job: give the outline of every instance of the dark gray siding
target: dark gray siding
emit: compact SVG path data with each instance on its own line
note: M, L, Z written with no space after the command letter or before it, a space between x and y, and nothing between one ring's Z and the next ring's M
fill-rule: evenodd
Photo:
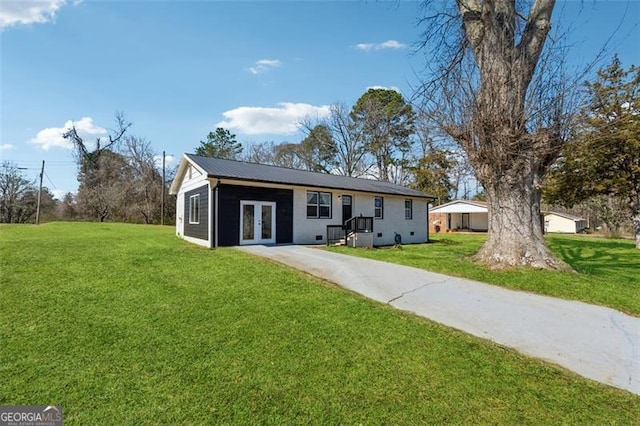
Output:
M218 229L219 234L218 245L223 246L239 246L240 220L240 201L243 200L276 202L276 244L293 243L293 190L229 185L219 185L219 192L218 196L219 206L218 212L219 216Z
M208 224L210 219L208 209L208 185L205 185L185 193L184 212L184 232L185 236L206 240L208 240ZM197 194L200 194L200 199L199 224L190 224L189 221L190 197Z

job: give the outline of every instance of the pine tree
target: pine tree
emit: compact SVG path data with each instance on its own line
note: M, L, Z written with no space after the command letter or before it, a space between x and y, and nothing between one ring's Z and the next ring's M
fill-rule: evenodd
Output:
M581 124L579 133L565 148L545 184L545 197L548 201L570 206L597 196L606 196L623 200L628 214L634 223L636 238L636 247L640 248L640 67L632 66L628 70L623 69L619 58L615 56L610 65L598 71L595 81L586 83L587 101L578 118Z

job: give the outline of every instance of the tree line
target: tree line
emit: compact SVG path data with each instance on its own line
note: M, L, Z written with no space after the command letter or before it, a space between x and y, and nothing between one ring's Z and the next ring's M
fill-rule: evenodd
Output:
M423 32L419 43L431 59L415 97L422 100L418 113L398 92L382 89L370 89L350 108L335 103L327 119L306 123L306 139L292 144L261 143L244 149L225 129L216 129L198 148L198 153L360 177L367 177L405 184L435 195L442 192L444 202L455 187L449 162L458 157L466 162L481 185L489 210L488 239L473 259L494 268L529 267L568 269L546 246L539 212L543 201L569 206L590 202L606 211L616 208L635 224L636 245L640 249L639 150L638 68L623 69L617 58L581 91L578 83L590 68L569 75L566 59L568 52L560 37L549 37L555 0L426 2L420 22ZM116 147L125 132L117 132L91 150L72 133L64 135L75 144L80 171L78 201L84 212L102 220L110 218L153 217L142 213L144 201L131 211L117 196L102 200L109 188L92 193L103 182L116 182L123 177L147 180ZM137 194L135 200L142 200L150 194ZM221 143L229 144L226 152Z
M157 156L147 139L128 133L131 125L120 113L115 116L116 126L105 138L88 141L81 138L74 125L61 136L73 143L75 160L78 168L77 178L80 185L76 194L68 193L60 200L56 200L47 187L43 188L41 199L41 220L77 220L114 221L153 224L159 224L163 217L162 191L166 193L174 170L169 171L164 183L157 162ZM35 219L36 203L38 190L34 183L26 179L18 166L5 162L0 171L0 223L33 223ZM164 213L165 224L173 223L175 219L175 198L165 196Z
M339 175L371 178L407 185L435 196L438 204L460 197L462 182L475 174L465 152L445 138L434 139L437 127L424 112L411 105L397 91L386 89L369 89L350 109L339 103L331 105L329 115L321 120L304 119L300 124L305 136L301 141L280 143L266 142L243 146L234 134L223 128L210 132L194 151L198 155L239 160ZM573 132L557 158L551 165L542 187L542 202L547 208L575 213L589 218L592 227L601 223L615 236L627 227L640 234L640 107L638 97L640 86L640 70L634 66L624 69L619 59L615 56L610 64L598 71L594 81L584 83L584 98L574 120ZM131 125L122 114L116 114L116 128L105 138L89 142L80 137L74 126L62 136L72 142L78 167L79 190L76 194L67 193L60 201L44 186L41 195L41 220L107 220L144 223L160 223L163 185L154 150L148 140L129 133ZM35 223L38 193L37 182L27 179L16 165L4 162L0 171L0 223ZM165 223L173 222L175 201L174 197L165 197ZM170 178L163 183L166 195ZM476 198L483 198L482 187Z
M299 124L304 136L300 142L264 142L243 146L237 139L236 135L223 128L218 128L210 133L194 150L197 155L230 159L324 173L355 177L364 177L409 186L433 195L442 203L457 196L461 181L473 175L465 155L444 139L434 141L424 115L420 114L400 93L394 90L373 88L364 93L350 109L340 102L330 106L328 117L320 119L305 118Z

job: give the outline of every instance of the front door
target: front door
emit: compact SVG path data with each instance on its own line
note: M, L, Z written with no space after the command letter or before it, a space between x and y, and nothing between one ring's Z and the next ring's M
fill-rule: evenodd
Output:
M470 227L470 214L468 213L462 213L462 229L469 229Z
M241 201L240 234L240 245L255 244L273 244L276 242L275 233L275 222L276 202L245 201Z
M348 195L342 195L342 222L343 224L348 220L353 217L352 214L352 196Z

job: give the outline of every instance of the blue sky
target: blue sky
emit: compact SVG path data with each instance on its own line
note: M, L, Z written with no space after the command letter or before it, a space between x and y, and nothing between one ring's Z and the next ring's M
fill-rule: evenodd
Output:
M76 171L71 150L59 134L72 122L90 141L103 135L114 123L114 113L121 110L132 123L131 133L150 140L155 150L179 159L183 152L192 152L207 133L219 126L228 128L245 144L267 141L299 141L302 137L295 124L304 116L323 116L331 103L342 102L350 106L371 86L395 88L409 98L428 57L413 48L420 37L420 3L398 1L274 2L150 1L0 0L0 99L0 158L27 168L25 175L36 178L42 159L47 161L44 184L59 194L77 190ZM602 1L559 1L553 18L565 17L572 63L579 65L593 59L609 37L607 60L617 51L625 67L640 62L640 0Z

